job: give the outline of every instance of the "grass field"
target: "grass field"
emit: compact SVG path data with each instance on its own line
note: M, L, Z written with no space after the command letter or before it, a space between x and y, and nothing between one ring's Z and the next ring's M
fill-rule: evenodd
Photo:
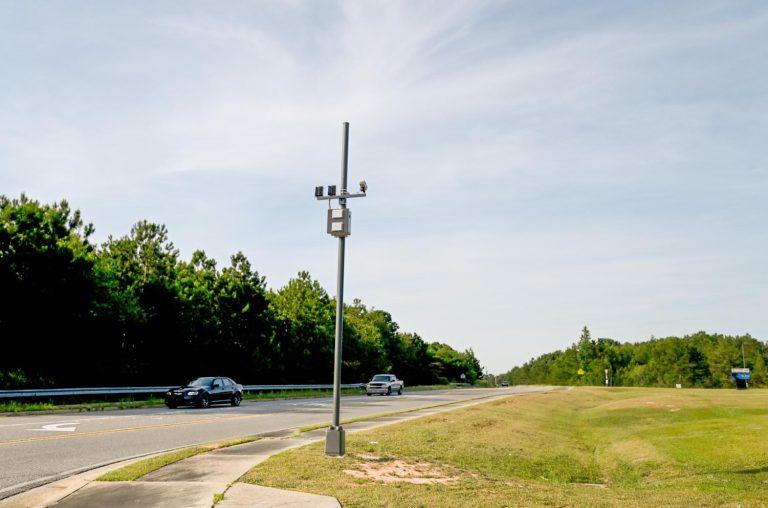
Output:
M247 482L336 496L344 506L518 506L522 505L595 506L768 506L768 390L687 390L627 388L579 388L573 390L518 396L347 436L347 456L341 459L324 457L321 443L281 453L254 468L242 479Z

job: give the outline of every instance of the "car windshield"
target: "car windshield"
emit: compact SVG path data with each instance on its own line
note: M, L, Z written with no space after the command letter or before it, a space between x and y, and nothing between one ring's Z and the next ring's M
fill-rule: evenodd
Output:
M386 375L377 375L373 377L372 381L388 381L390 380L390 376Z
M213 377L201 377L192 381L187 385L190 386L211 386L214 379Z

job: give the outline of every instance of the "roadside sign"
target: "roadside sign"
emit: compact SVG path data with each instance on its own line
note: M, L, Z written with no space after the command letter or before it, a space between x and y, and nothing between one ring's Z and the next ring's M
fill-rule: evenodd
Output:
M731 368L731 375L733 379L744 380L751 380L750 368Z
M736 384L737 389L747 389L749 386L748 380L749 382L751 379L750 369L743 367L741 368L731 368L731 378Z
M577 372L577 373L579 376L583 376L585 373L584 369L580 368L579 368Z

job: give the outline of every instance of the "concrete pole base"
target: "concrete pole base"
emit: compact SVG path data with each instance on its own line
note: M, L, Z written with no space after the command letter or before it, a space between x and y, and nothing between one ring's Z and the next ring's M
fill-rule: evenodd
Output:
M342 426L335 427L331 426L326 433L325 454L329 456L343 456L345 453L345 432Z

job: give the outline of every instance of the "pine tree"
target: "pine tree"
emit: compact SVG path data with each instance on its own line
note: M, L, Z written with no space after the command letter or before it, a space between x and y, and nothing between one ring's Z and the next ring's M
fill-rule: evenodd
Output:
M590 332L586 326L584 326L578 344L578 356L580 368L586 370L593 356L592 354L593 344Z
M768 369L762 354L758 350L756 358L754 362L751 374L752 382L751 382L754 386L763 387L768 383Z

